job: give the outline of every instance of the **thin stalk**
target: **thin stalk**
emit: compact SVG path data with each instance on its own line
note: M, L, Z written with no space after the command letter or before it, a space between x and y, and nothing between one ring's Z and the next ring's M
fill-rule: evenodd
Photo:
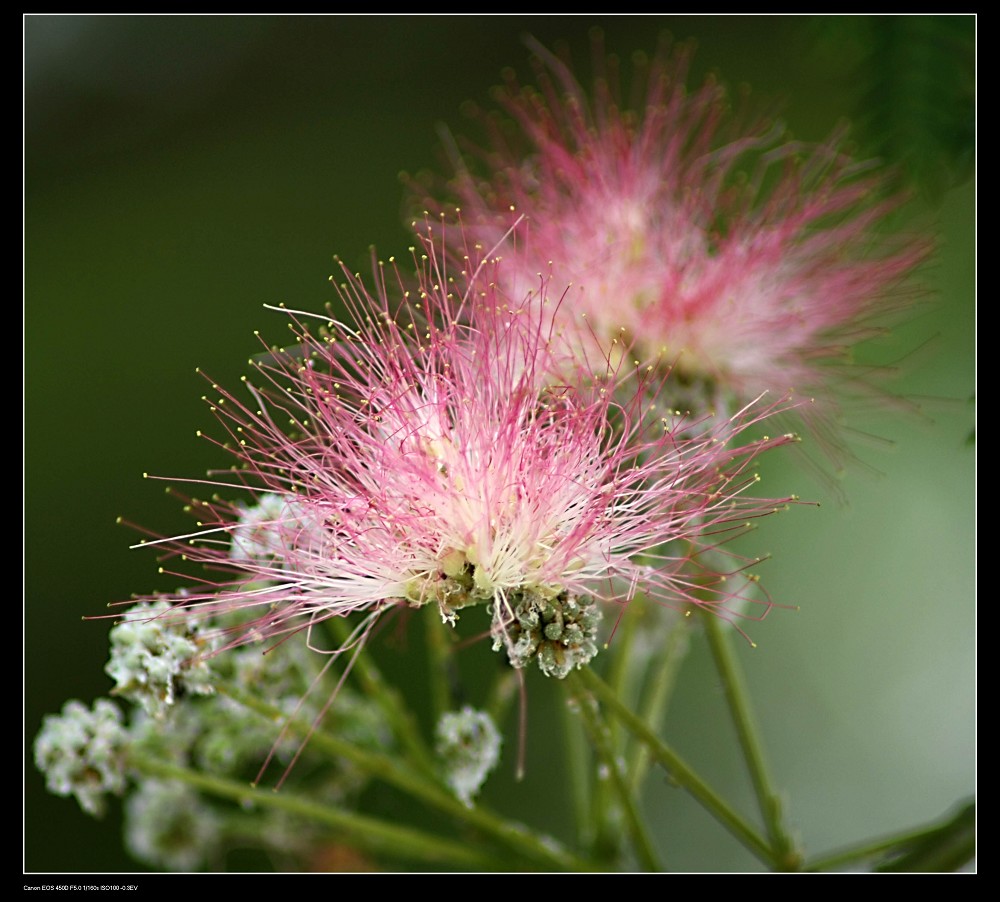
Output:
M832 852L808 862L803 869L810 872L824 871L893 851L900 851L904 855L903 865L909 864L915 854L924 863L922 852L928 849L931 853L944 852L942 866L934 870L952 870L970 860L975 854L975 805L970 803L945 823L934 823L877 839L870 840ZM916 871L924 868L908 868Z
M524 777L526 750L527 709L524 671L505 667L503 671L497 672L492 682L485 709L499 729L505 721L516 697L518 703L517 724L516 779L519 783Z
M933 830L919 829L877 840L870 840L856 846L843 849L809 861L802 869L811 872L827 871L840 866L870 858L904 844L918 841L933 833Z
M612 819L615 791L609 780L596 780L593 784L590 809L590 817L592 822L593 846L600 857L618 858L619 836ZM614 654L610 656L610 666L606 671L606 679L618 698L624 699L629 698L633 658L632 652L636 639L638 616L626 616L621 619L616 627L613 638ZM608 732L606 738L613 759L624 754L624 738L621 726L616 720L606 725ZM642 605L643 599L638 597L629 604Z
M753 714L749 695L743 674L721 621L709 611L703 614L705 632L724 690L726 698L770 841L780 870L797 870L801 867L802 855L784 822L783 807L780 796L773 786L765 761L763 746Z
M452 694L449 687L449 669L452 665L449 639L445 632L445 626L439 618L431 616L424 619L430 671L430 683L429 692L435 724L439 722L443 714L453 709Z
M580 680L573 673L571 688L575 692L578 703L578 709L585 729L596 753L601 766L607 774L607 779L601 782L607 783L620 803L630 837L640 865L644 870L655 872L662 870L647 830L638 811L635 798L629 789L612 747L612 738L606 722L600 715L600 710L593 696L583 688Z
M580 678L607 708L641 741L648 747L653 758L669 772L674 781L688 792L753 854L770 867L777 867L779 862L766 840L738 814L688 765L633 712L618 699L611 688L590 668L583 668L578 673Z
M527 860L552 870L587 870L587 864L548 838L540 838L523 826L511 823L482 806L468 807L435 780L431 783L424 773L401 766L388 756L373 750L359 748L305 722L293 719L288 722L288 728L300 735L307 736L309 741L333 756L346 758L368 775L382 780L471 826L476 828ZM282 721L286 717L280 710L236 688L219 686L218 690L253 711L273 721Z
M489 695L484 709L490 716L498 727L505 721L512 703L517 695L519 686L519 673L512 669L508 668L498 673L493 681Z
M129 757L129 763L138 770L150 776L178 780L210 794L231 799L240 804L251 802L258 805L282 810L325 825L351 843L368 851L397 858L401 857L430 864L447 865L476 870L496 868L497 860L465 845L409 827L403 827L301 798L291 794L260 790L243 783L208 775L156 759L133 753Z
M590 814L592 804L588 748L580 721L574 709L579 702L567 696L562 707L563 731L571 798L577 835L577 843L583 848L589 848L596 839L596 826Z
M669 632L665 649L656 658L639 706L639 717L654 733L659 734L665 721L667 710L681 665L687 653L690 617L679 617ZM651 758L648 747L641 743L636 743L630 756L628 770L631 792L638 794L650 766Z
M357 677L365 694L382 709L404 749L409 754L414 765L430 777L436 774L433 756L421 736L417 724L395 689L386 682L364 647L355 650L352 674ZM351 625L343 618L334 617L326 621L331 627L337 640L342 643L348 641L352 630Z
M620 698L626 698L631 684L630 664L634 663L633 649L645 602L644 596L639 595L628 604L638 607L637 611L629 610L616 627L613 638L609 643L613 648L614 653L610 657L610 665L606 671L606 680ZM621 727L615 723L609 726L613 738L617 741L621 734Z

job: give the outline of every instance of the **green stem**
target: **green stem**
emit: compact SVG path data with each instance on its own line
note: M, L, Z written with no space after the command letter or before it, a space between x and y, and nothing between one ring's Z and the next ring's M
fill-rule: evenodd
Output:
M205 792L244 804L248 802L285 811L327 826L349 843L371 852L395 858L401 857L431 864L441 864L477 870L496 867L496 860L464 845L416 829L400 826L314 802L285 792L279 793L257 789L242 783L196 772L180 766L133 753L129 758L130 765L149 776L178 780Z
M395 689L386 683L364 647L354 651L352 674L357 677L365 694L382 709L404 749L408 752L413 764L428 776L435 777L436 771L433 756L421 736L417 724ZM327 621L330 625L337 640L343 644L351 637L352 627L344 618L334 617Z
M639 708L639 717L655 733L659 734L665 721L666 713L680 667L687 653L690 617L679 617L670 629L665 649L656 657ZM636 743L630 756L628 771L631 791L638 794L649 768L651 759L648 747L641 743Z
M626 699L634 681L630 680L632 669L630 665L634 664L633 647L646 602L644 596L638 595L628 603L634 610L629 610L619 623L612 641L614 654L610 655L610 665L606 672L606 680L619 698ZM621 731L619 724L615 723L609 726L616 748L620 739Z
M498 673L492 684L490 692L484 709L490 716L499 729L506 719L512 703L517 695L519 686L518 677L518 672L510 668L506 669Z
M596 840L596 831L594 822L590 815L592 801L589 775L590 771L588 749L580 722L574 710L575 703L567 696L562 707L564 741L566 749L567 766L578 844L583 848L589 848Z
M783 870L798 870L802 863L802 855L784 823L783 808L780 796L774 788L766 765L762 742L754 719L749 695L743 674L729 641L723 622L711 612L704 612L703 619L705 632L721 681L765 825L779 868Z
M853 847L848 847L810 861L802 869L811 872L827 871L845 864L870 858L899 846L920 840L932 832L925 829L918 829L876 840L870 840Z
M811 872L828 870L890 852L900 852L907 870L953 870L971 859L975 854L975 804L970 802L945 824L935 823L844 848L808 862L804 869ZM932 863L935 867L924 867Z
M590 668L583 668L578 672L581 679L608 709L641 741L647 745L653 758L670 773L675 782L687 791L750 851L768 866L775 867L780 864L765 839L742 818L713 790L664 742L633 712L618 699L611 688Z
M571 689L575 694L583 724L596 753L601 766L607 774L606 782L615 793L624 813L627 828L640 865L645 871L662 871L651 841L613 750L612 738L606 722L600 715L600 710L593 696L585 690L576 674L571 674Z
M452 694L449 688L449 669L452 665L449 638L445 631L446 627L439 617L432 616L424 618L430 673L430 685L429 692L435 724L439 722L443 714L453 709Z
M287 721L288 728L334 756L348 759L368 775L382 780L471 826L476 828L527 860L553 870L587 870L587 865L549 838L540 838L521 825L513 824L480 806L468 807L436 782L429 782L425 774L401 766L388 756L373 750L359 748L320 729L313 730L310 724L295 719ZM236 688L219 686L218 690L253 711L275 722L285 721L285 715L278 709Z
M640 595L628 604L638 607L640 611L632 611L618 623L613 639L614 654L610 655L610 665L606 671L606 680L619 699L627 699L631 697L630 691L634 660L632 652L635 642L637 628L644 599ZM615 789L609 780L598 780L593 783L590 810L592 841L595 851L600 857L618 859L620 845L619 833L612 821L612 812L614 807ZM617 720L605 724L606 733L605 738L612 760L624 754L622 729Z

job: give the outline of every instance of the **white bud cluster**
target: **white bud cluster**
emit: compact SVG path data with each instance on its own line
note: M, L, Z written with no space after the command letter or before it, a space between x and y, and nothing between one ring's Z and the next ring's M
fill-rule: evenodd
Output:
M466 806L472 807L472 800L479 792L487 777L499 763L502 740L498 730L489 714L465 705L460 712L446 712L438 722L436 733L436 750L444 766L445 779L456 795Z
M162 717L183 692L198 695L214 694L213 674L206 662L198 656L204 649L192 623L165 601L152 603L140 603L129 610L124 621L110 631L111 657L104 670L116 683L113 693L141 705L146 712L155 717Z
M45 774L47 790L59 796L75 796L83 810L95 816L101 816L105 811L107 793L122 794L125 788L124 750L128 739L121 712L116 705L105 699L98 699L92 711L79 701L73 700L66 703L60 715L47 715L35 741L34 752L36 767Z
M130 853L137 858L151 865L173 871L192 871L204 868L220 846L222 838L221 819L217 812L203 800L196 790L180 782L146 779L128 799L125 808L126 819L125 840Z

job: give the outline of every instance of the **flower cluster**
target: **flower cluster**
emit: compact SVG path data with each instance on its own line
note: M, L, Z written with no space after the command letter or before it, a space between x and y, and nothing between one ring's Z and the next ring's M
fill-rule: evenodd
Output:
M115 704L105 699L99 699L90 711L77 700L67 701L60 715L47 715L34 744L35 765L46 775L46 784L49 791L60 796L75 796L82 809L95 816L104 814L106 793L122 794L125 787L124 749L128 739L121 712Z
M502 739L491 717L486 713L465 705L461 711L445 712L437 724L436 733L436 752L444 767L446 780L461 801L471 808L473 796L477 795L489 774L499 764Z
M213 778L230 779L243 787L258 773L265 756L285 766L300 760L309 797L335 805L351 804L368 782L367 774L349 759L326 760L312 748L303 748L302 731L323 714L326 727L359 749L386 751L396 746L381 709L366 702L349 687L341 687L332 705L328 701L335 688L318 659L302 643L285 643L263 655L261 646L252 644L207 663L189 614L170 618L168 605L162 600L134 605L111 630L111 657L106 670L117 682L112 694L134 704L128 720L114 701L99 698L91 710L76 700L66 703L60 715L47 716L34 744L35 765L45 774L48 790L60 796L74 795L84 812L100 817L105 813L109 795L124 796L125 843L137 860L172 870L197 870L219 864L231 847L258 847L270 854L300 861L318 849L323 835L299 815L265 808L255 810L256 829L248 829L248 808L210 801L191 786L170 777L142 779L142 762L151 759L178 771L190 766ZM275 736L275 719L300 726ZM251 693L255 709L237 701L240 691ZM227 689L216 696L216 684Z
M648 764L655 759L770 867L799 868L803 862L776 804L719 624L759 620L774 606L735 539L797 498L758 496L757 458L798 440L783 423L805 421L834 462L847 450L831 425L850 389L872 390L869 374L850 364L850 351L913 300L912 273L929 252L924 239L889 232L900 197L886 195L881 175L850 157L842 134L814 146L790 141L782 125L730 110L727 92L712 79L689 91L687 48L635 60L632 104L622 103L616 63L596 47L597 76L589 96L567 63L536 44L537 89L510 80L496 95L505 116L486 116L488 144L457 157L445 213L440 196L429 201L408 264L377 262L371 282L340 264L335 300L323 314L274 307L291 333L287 346L263 345L238 391L210 383L217 445L232 465L195 481L185 507L197 523L186 535L148 535L167 579L185 587L134 599L111 629L110 694L134 705L130 717L105 698L46 718L33 750L51 792L75 796L85 812L102 815L108 793L124 797L126 846L138 860L175 870L222 867L233 850L259 850L276 864L368 867L358 850L465 867L578 866L576 854L475 802L500 760L504 715L526 669L569 682L569 701L595 746L596 782L588 788L581 755L571 754L577 814L594 818L577 836L599 863L628 861L621 832L645 869L659 866L635 801ZM686 638L681 622L696 608L709 614L704 623L760 800L765 832L733 824L733 811L656 737ZM433 744L363 649L384 618L416 610L427 616ZM372 777L464 823L486 841L482 851L428 831L350 812ZM472 706L448 643L458 631L488 640L505 659L487 701ZM608 683L584 669L609 644L623 615L631 612ZM274 762L299 786L289 799L256 790Z
M558 312L560 326L579 347L625 335L641 356L659 356L675 367L672 387L681 399L700 392L706 404L745 403L765 391L813 396L816 403L799 410L836 460L843 445L829 429L842 395L870 391L869 373L850 365L850 348L882 327L914 298L908 277L929 251L925 239L886 235L886 223L900 198L886 198L882 175L846 154L842 135L814 147L789 140L779 125L731 110L726 90L712 79L692 90L686 84L690 52L663 50L650 62L641 57L633 77L633 96L644 95L634 110L620 101L615 68L595 52L600 70L590 97L565 62L535 44L539 88L522 87L512 76L497 100L514 122L483 116L491 133L486 145L457 160L451 195L483 240L493 241L508 228L511 209L530 219L529 251L522 259L528 273L554 271L571 286Z
M733 415L693 420L689 414L657 407L658 382L670 377L610 344L594 374L579 364L573 380L554 362L552 334L536 312L549 303L544 279L531 290L510 294L501 258L466 244L461 268L449 269L445 237L426 227L415 289L407 290L394 265L380 268L375 296L350 272L338 291L350 321L328 316L309 329L308 314L288 312L295 345L269 351L251 361L257 374L244 398L218 388L210 402L229 436L225 444L239 460L227 482L241 501L191 500L199 529L161 543L180 557L231 573L207 591L191 589L173 598L184 616L240 612L248 624L231 631L219 644L230 647L307 630L313 645L321 641L314 629L323 620L360 614L353 639L363 640L379 615L397 606L432 607L450 624L473 605L486 609L495 646L518 668L535 660L546 674L562 677L597 654L601 605L626 605L639 590L665 606L707 605L726 617L738 617L725 572L691 573L690 561L791 499L754 498L753 461L761 452L793 441L791 434L743 439L742 432L788 402L750 404ZM746 565L733 558L730 573Z
M175 704L180 694L213 695L213 674L204 659L195 624L170 615L173 608L162 598L154 603L142 603L130 609L127 616L110 631L111 655L105 671L115 682L114 694L140 705L149 715L162 718L168 709Z

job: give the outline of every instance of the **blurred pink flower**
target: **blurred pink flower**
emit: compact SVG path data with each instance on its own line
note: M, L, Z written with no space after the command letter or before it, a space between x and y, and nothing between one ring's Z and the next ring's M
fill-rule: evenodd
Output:
M595 655L600 603L626 605L640 589L662 605L707 605L729 619L746 616L738 605L747 583L725 577L754 563L734 555L721 555L729 574L683 567L748 526L793 499L754 498L753 461L760 453L794 440L789 434L739 443L739 433L787 404L750 404L732 416L694 423L686 416L657 409L650 383L665 376L619 355L605 378L576 385L552 379L547 328L534 313L546 290L542 282L524 296L505 295L500 260L468 247L463 270L451 272L430 228L422 238L418 284L407 292L393 265L378 267L375 297L346 270L339 292L350 321L289 311L295 347L259 355L247 400L218 388L212 404L239 464L226 478L208 482L243 500L191 502L200 524L193 534L158 541L184 558L230 575L174 597L187 610L217 616L238 610L251 620L229 636L228 646L309 629L329 618L361 613L360 638L382 613L397 606L433 607L450 623L467 607L485 607L496 649L505 648L515 667L536 659L545 673L561 676ZM762 616L772 604L750 591Z
M548 272L552 261L559 278L572 283L559 310L563 330L577 346L623 337L643 359L661 359L674 368L676 386L684 379L708 394L706 405L744 403L766 391L816 398L810 408L800 409L829 453L839 457L841 442L829 428L845 393L870 391L870 373L850 364L850 348L887 324L916 297L908 276L928 254L925 238L886 234L887 219L901 199L885 197L884 175L844 154L840 136L815 147L789 141L780 126L731 111L726 91L711 79L691 92L685 84L690 54L686 48L637 62L631 85L638 104L621 103L616 63L595 49L598 74L590 98L566 63L535 44L539 89L521 87L511 74L496 98L512 121L483 116L490 132L487 147L453 159L458 173L452 186L467 226L489 242L506 230L513 210L530 221L523 259L529 273Z

